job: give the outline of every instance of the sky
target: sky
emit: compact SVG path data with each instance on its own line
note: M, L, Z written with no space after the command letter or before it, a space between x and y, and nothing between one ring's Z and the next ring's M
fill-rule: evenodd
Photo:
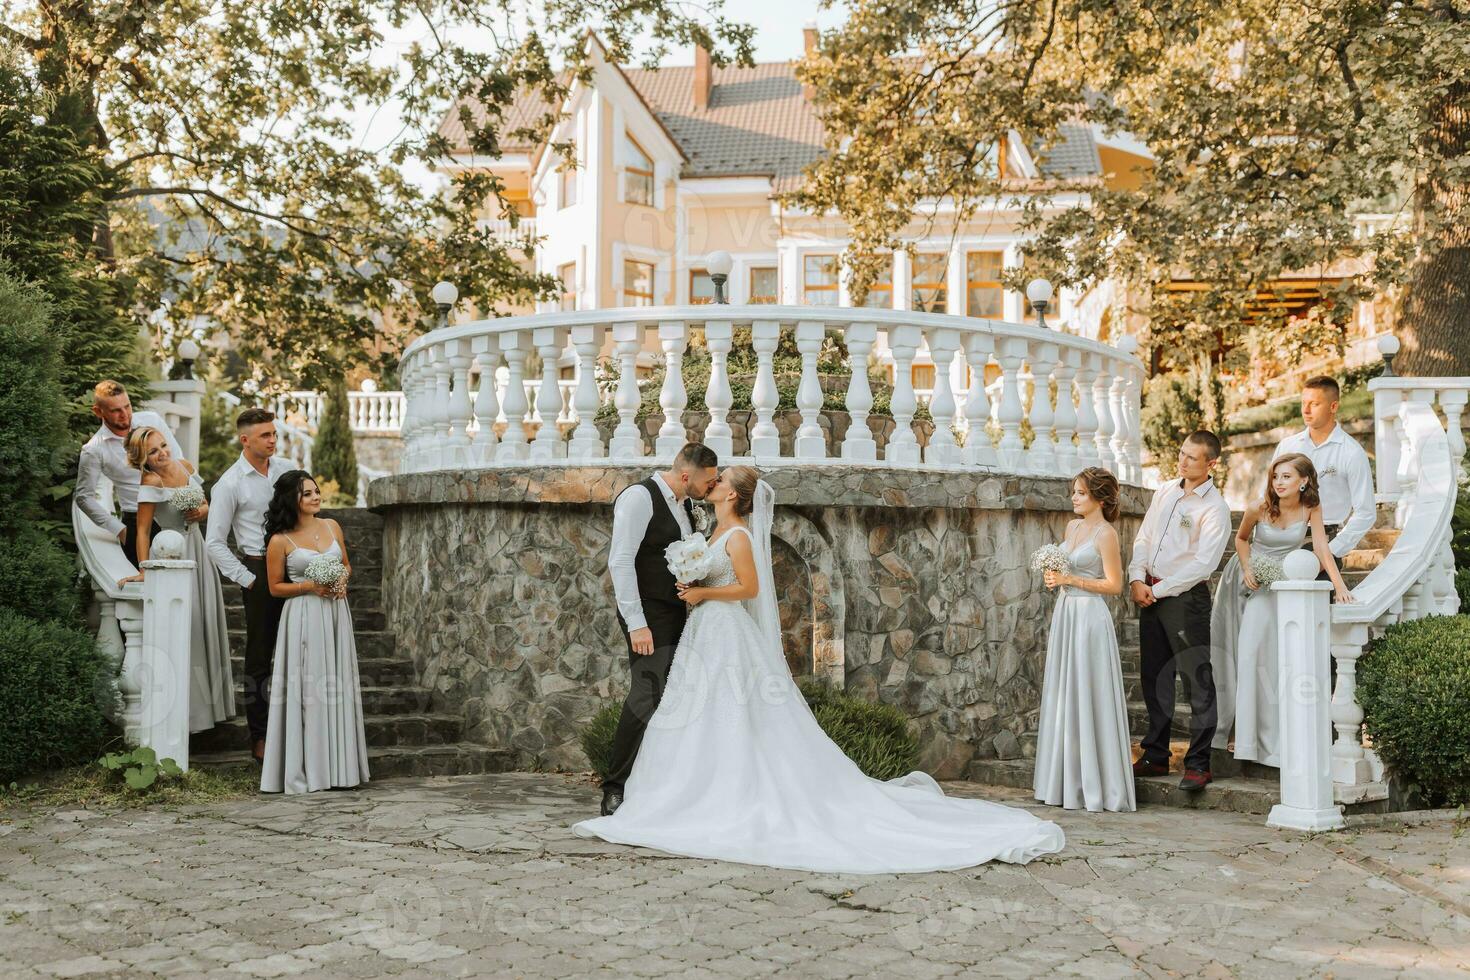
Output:
M801 57L803 50L803 26L814 19L820 28L827 29L839 24L843 13L839 10L818 11L818 0L726 0L725 16L756 26L755 57L757 61L777 61ZM352 121L360 147L384 151L401 131L401 123L393 105L366 108L352 115ZM380 58L385 62L396 57L413 43L417 36L427 34L425 30L413 29L397 32L384 26L385 41ZM426 188L437 185L442 180L419 163L405 164L405 171L412 180ZM690 50L671 53L664 63L668 65L692 65L694 52Z

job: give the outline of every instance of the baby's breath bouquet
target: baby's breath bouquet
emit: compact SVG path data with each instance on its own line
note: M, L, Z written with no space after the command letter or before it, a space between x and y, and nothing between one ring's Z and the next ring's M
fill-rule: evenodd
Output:
M677 582L687 583L699 581L709 573L713 554L703 534L695 532L688 537L672 543L666 548L665 554L668 567Z
M179 512L184 513L194 510L204 505L206 501L205 495L202 489L191 482L175 489L170 498L170 505Z
M1262 591L1269 589L1271 584L1284 579L1284 570L1282 562L1277 559L1267 556L1251 557L1250 564L1252 573Z
M1061 573L1069 572L1071 567L1070 560L1065 550L1056 544L1047 544L1037 549L1031 557L1030 566L1032 571L1042 573L1049 571Z
M346 575L346 569L339 557L334 554L320 554L310 560L305 569L306 578L317 585L335 588L341 587Z

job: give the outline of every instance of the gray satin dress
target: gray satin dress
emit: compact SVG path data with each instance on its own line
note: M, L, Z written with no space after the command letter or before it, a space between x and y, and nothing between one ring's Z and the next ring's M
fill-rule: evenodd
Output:
M356 786L369 780L368 761L353 624L346 599L328 599L309 593L288 598L282 608L274 660L261 791L293 794ZM320 554L341 554L335 539L325 552L297 546L286 557L287 580L304 582L306 566Z
M181 534L186 542L183 557L195 562L191 608L191 660L189 694L189 730L194 733L207 730L235 715L234 686L230 658L227 617L220 576L208 554L199 524L186 522L183 512L174 509L170 501L176 488L140 485L138 502L154 504L154 520L161 530L172 530ZM203 491L198 476L190 475L190 484Z
M1268 589L1249 594L1242 613L1237 641L1237 659L1238 675L1235 696L1235 722L1234 757L1279 767L1281 697L1278 688L1278 663L1275 603ZM1251 551L1252 559L1262 555L1280 561L1304 545L1309 532L1308 522L1299 521L1283 529L1259 522L1254 529Z

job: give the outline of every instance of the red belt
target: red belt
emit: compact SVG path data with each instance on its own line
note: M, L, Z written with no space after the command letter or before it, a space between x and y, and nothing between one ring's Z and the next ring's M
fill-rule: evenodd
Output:
M1162 581L1160 578L1146 573L1145 578L1145 584L1150 588Z

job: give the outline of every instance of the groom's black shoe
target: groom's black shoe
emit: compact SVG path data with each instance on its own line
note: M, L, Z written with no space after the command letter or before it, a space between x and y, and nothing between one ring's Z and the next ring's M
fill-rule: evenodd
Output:
M623 796L621 792L614 790L608 790L604 792L601 805L601 816L612 816L623 803Z

